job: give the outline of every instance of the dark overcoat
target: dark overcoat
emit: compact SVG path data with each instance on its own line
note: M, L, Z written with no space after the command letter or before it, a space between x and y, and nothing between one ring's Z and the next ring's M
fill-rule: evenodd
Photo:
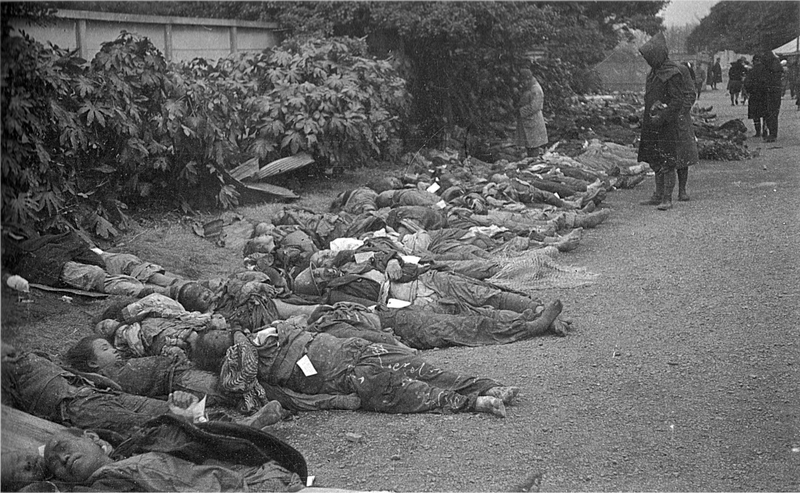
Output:
M748 119L756 120L766 117L767 113L767 94L768 76L767 69L760 58L755 58L753 68L747 75L744 81L744 86L749 96L748 103Z
M663 35L659 34L641 47L640 51L651 68L646 80L645 105L638 159L648 163L654 171L658 172L661 167L679 169L698 163L698 151L690 114L691 108L695 100L695 92L692 79L686 67L669 59L666 43L663 39Z

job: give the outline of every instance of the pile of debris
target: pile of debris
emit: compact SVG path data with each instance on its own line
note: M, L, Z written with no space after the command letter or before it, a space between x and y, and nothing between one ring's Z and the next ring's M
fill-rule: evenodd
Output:
M695 103L691 112L695 134L698 140L698 151L700 159L723 161L750 159L751 155L745 143L746 139L747 128L741 119L731 119L720 125L715 125L716 115L713 111L713 106L704 109Z

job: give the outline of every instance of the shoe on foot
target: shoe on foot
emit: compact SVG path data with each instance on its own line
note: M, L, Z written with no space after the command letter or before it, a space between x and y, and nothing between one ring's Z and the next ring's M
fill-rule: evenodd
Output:
M518 394L521 390L517 387L510 386L512 387L494 387L486 391L484 395L497 398L501 400L504 405L511 405Z
M656 208L659 210L665 211L671 209L672 207L672 201L666 201L666 200L659 204Z
M678 196L678 200L681 201L690 201L690 198L686 192L679 192Z
M540 316L544 309L544 305L540 305L533 308L529 308L524 310L521 314L522 318L527 321L531 321L536 320Z
M571 322L564 320L560 318L555 319L549 328L556 336L561 337L567 337L568 333L571 328Z
M659 205L661 202L661 197L657 195L653 194L649 199L639 202L639 205Z
M274 400L270 401L252 416L249 425L255 428L261 429L279 422L285 417L286 413L279 402Z
M546 237L544 241L544 245L551 245L556 247L559 252L568 252L574 250L579 246L583 229L579 227L574 229L567 234L556 238Z
M502 400L498 398L490 396L479 396L476 400L474 410L481 413L486 413L505 418L506 416L506 411Z

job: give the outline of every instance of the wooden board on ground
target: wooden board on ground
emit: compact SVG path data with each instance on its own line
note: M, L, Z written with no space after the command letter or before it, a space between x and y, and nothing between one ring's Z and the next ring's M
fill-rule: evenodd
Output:
M110 295L106 293L100 293L87 291L78 289L68 288L58 288L50 286L34 283L29 284L30 287L49 292L66 293L82 296L96 298L106 298Z
M45 445L50 438L57 432L65 430L64 426L45 420L2 404L1 426L2 436L2 453L17 450L29 451L38 449L41 445Z
M280 174L285 172L294 170L305 166L314 162L314 160L308 153L299 153L299 154L276 160L266 165L255 173L255 178L262 179Z
M220 166L214 164L215 168L224 176L227 182L233 182L234 186L240 189L243 189L260 194L266 194L286 200L292 200L297 199L300 197L292 191L288 189L274 185L258 182L250 182L246 183L237 179L229 172Z

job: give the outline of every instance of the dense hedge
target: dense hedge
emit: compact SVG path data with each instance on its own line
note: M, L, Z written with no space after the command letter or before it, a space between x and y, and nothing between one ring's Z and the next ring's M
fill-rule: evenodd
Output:
M188 210L195 188L214 184L219 205L227 207L237 204L238 193L221 173L254 158L264 163L303 150L322 160L346 165L384 159L401 150L396 137L409 101L404 82L388 63L365 58L363 42L348 40L289 41L266 52L222 59L212 65L203 60L170 67L149 40L124 32L116 41L105 43L90 64L56 47L45 47L26 36L4 36L2 47L2 112L3 224L44 230L85 229L105 237L117 235L116 226L124 225L124 204L170 196Z

